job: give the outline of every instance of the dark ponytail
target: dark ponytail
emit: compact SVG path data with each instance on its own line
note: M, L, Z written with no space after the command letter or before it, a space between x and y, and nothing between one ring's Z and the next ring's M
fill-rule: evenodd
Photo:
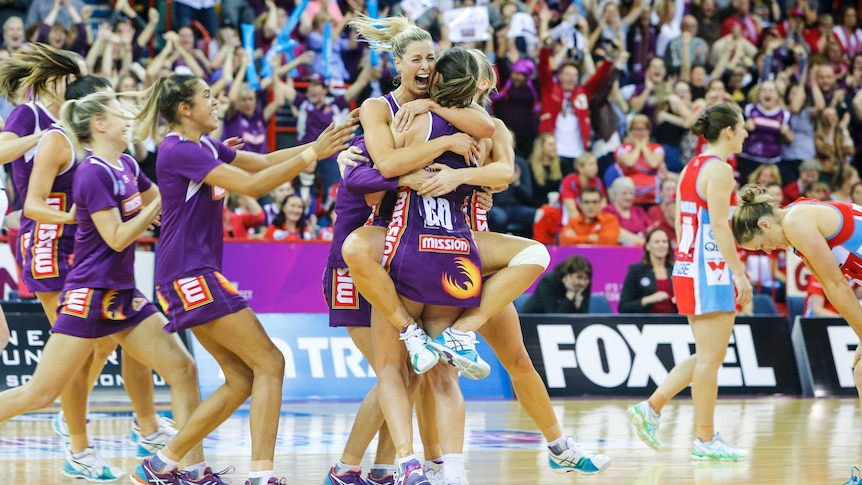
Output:
M699 116L689 130L696 135L703 135L707 142L715 142L719 137L722 131L728 127L735 128L740 118L740 111L738 106L724 102L720 102L708 108Z

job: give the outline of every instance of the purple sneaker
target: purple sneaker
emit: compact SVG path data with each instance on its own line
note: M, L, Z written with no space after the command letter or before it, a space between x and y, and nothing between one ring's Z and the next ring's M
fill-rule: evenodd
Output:
M370 471L366 479L366 485L394 485L395 481L394 476L390 474L382 477L375 477Z
M185 471L178 472L183 485L226 485L229 483L220 478L223 476L233 472L235 470L231 467L227 468L218 472L213 472L212 467L206 467L201 477L197 479L192 479L189 473Z
M143 485L184 485L178 476L176 470L172 470L167 472L158 472L153 469L149 457L140 464L130 476L131 482Z
M361 470L357 468L357 469L350 470L340 475L335 473L335 467L332 467L323 482L323 485L367 485L365 480L361 479Z
M271 477L266 483L265 485L287 485L287 482L285 478L280 478L280 479L273 477ZM253 485L251 481L250 480L246 480L245 485Z
M417 460L413 459L404 464L399 466L395 471L394 482L395 485L430 485L430 484L426 477L421 463Z

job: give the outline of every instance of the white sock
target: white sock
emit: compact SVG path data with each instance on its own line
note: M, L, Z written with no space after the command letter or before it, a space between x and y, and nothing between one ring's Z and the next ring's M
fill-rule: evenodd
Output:
M561 437L548 443L548 447L553 450L560 449L566 449L567 445L567 435L562 435Z
M258 472L250 471L249 474L249 480L252 485L263 485L265 480L267 480L271 477L274 477L274 473L273 469L268 471L256 471Z
M339 460L335 465L335 471L336 475L340 475L346 473L347 471L360 469L361 465L350 465L346 464Z
M188 472L192 479L196 480L202 478L203 474L207 467L206 461L200 463L186 467L185 471Z
M401 458L398 458L397 462L397 466L400 468L403 465L412 460L415 460L415 455L411 454Z
M443 460L444 477L447 481L452 480L454 481L467 475L464 464L463 455L461 454L444 454L442 458Z
M155 469L159 472L163 472L166 470L172 470L178 468L178 462L171 460L165 456L161 450L156 453L153 460L151 458L151 463Z

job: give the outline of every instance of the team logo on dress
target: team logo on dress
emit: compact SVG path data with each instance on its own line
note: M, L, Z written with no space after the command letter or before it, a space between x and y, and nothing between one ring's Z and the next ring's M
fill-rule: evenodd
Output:
M399 190L396 202L394 206L390 221L385 238L384 248L383 265L388 271L394 255L400 243L406 227L406 215L409 209L409 201L410 189L403 188Z
M215 276L218 281L225 292L232 295L236 295L240 293L236 290L234 286L219 272L214 272Z
M359 309L359 294L347 268L334 268L332 275L332 309L337 310L354 310Z
M147 299L142 297L134 297L132 303L132 307L135 312L139 312L147 303Z
M68 290L63 301L61 313L81 318L86 318L89 312L93 294L93 290L89 288L80 288L78 289Z
M126 318L121 305L117 305L117 299L120 293L116 290L106 291L102 299L102 319L118 321L127 319Z
M122 201L123 215L125 217L131 216L133 214L141 210L142 206L142 198L139 192L137 192L130 197L125 199Z
M459 276L452 276L444 272L441 278L442 286L446 293L458 299L468 299L480 295L481 291L481 271L470 259L458 256L455 260L455 264L459 270Z
M478 199L474 197L473 203L471 204L472 208L472 227L474 231L481 232L489 232L488 211L483 208L479 205Z
M431 252L453 254L470 254L470 244L467 239L448 236L420 235L419 240L419 252Z
M201 307L214 301L212 294L203 276L182 278L173 282L175 290L181 301L185 311L189 311Z
M27 242L32 248L31 272L34 279L55 278L59 276L59 240L62 234L64 226L59 224L46 224L38 223L31 235L33 240L31 245ZM60 193L51 193L45 202L52 208L63 212L66 207L66 194Z

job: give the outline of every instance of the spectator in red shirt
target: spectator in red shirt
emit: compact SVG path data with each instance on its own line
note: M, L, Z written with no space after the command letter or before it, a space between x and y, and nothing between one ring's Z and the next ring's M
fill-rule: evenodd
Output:
M783 187L783 196L782 205L786 206L794 201L801 196L807 186L819 180L821 168L820 162L815 159L809 159L802 162L799 167L799 178Z
M753 44L758 45L760 33L760 28L758 24L750 14L750 4L749 0L738 0L734 14L722 22L720 28L721 36L732 34L737 30L746 39Z
M582 189L586 187L592 187L598 189L601 193L602 199L601 208L607 205L607 201L605 189L601 180L598 176L598 162L595 156L589 152L585 152L574 161L575 172L566 176L561 183L560 197L562 201L563 211L563 223L567 222L569 218L575 217L580 214L577 208L577 203Z
M669 235L671 247L675 249L677 244L674 225L675 219L675 204L678 181L677 176L668 176L661 182L660 203L650 208L647 212L647 216L650 221L649 232L655 229L662 229Z
M307 221L305 215L305 205L302 198L296 194L291 194L284 199L279 213L273 222L267 229L263 239L270 241L281 241L285 242L310 240L312 238L307 226Z
M223 212L224 234L224 239L241 240L245 240L249 238L249 234L256 228L265 222L265 214L260 205L254 198L246 195L238 194L232 194L229 198Z
M619 222L620 228L619 243L625 245L633 245L640 246L644 244L644 237L651 222L643 208L635 204L635 185L629 177L622 177L615 180L609 189L610 204L604 208L602 212L613 215Z
M605 246L614 246L618 245L620 230L619 222L614 215L600 212L601 194L597 189L587 187L581 191L581 207L580 216L570 219L560 234L560 245L568 245L587 244Z
M609 168L605 176L605 183L610 187L616 177L630 177L635 186L635 204L647 207L656 203L659 184L659 171L664 163L665 152L662 145L650 142L650 119L643 115L635 115L629 123L627 141L615 151L616 164Z

